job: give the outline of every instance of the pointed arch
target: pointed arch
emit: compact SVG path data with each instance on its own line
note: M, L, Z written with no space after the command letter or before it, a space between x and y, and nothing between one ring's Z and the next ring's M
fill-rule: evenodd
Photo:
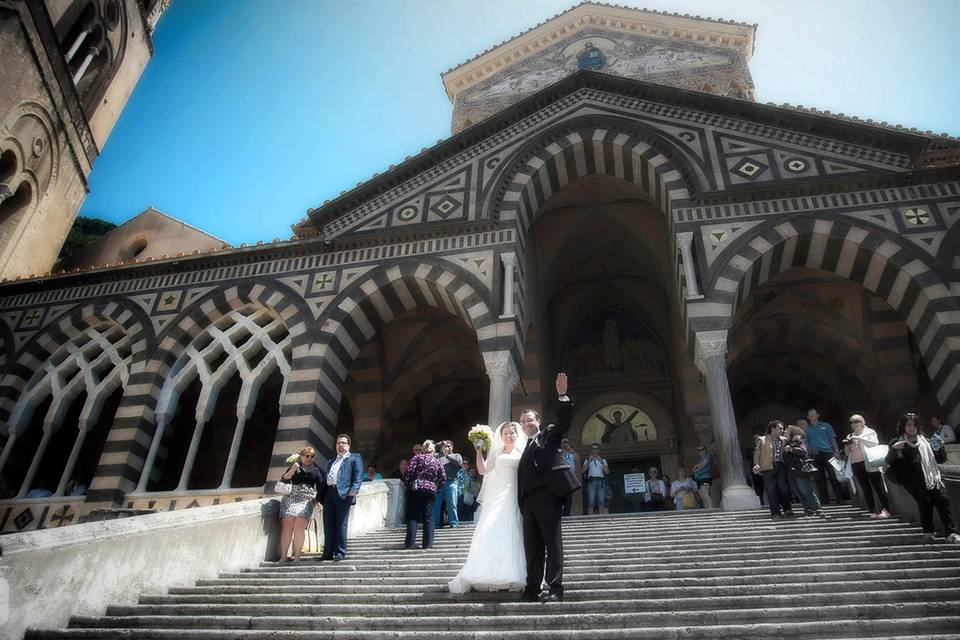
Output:
M465 270L445 261L426 261L406 260L364 274L344 290L328 305L324 320L318 328L311 354L314 369L304 376L311 378L316 386L308 424L303 427L302 438L318 448L318 452L327 457L331 455L342 389L351 365L364 343L376 334L380 328L402 313L423 306L445 310L459 318L476 333L479 350L512 351L518 362L519 339L513 334L513 322L508 330L499 332L491 293L485 284ZM282 460L277 460L277 470L282 468Z
M960 420L960 302L926 256L888 232L856 224L851 220L832 220L799 217L790 220L763 225L724 251L716 262L708 283L706 301L688 305L689 328L691 332L729 327L738 307L756 286L772 277L793 267L806 267L823 270L859 284L887 302L901 317L914 335L941 405L952 421Z
M565 121L546 130L507 161L485 196L487 205L484 209L493 219L501 221L516 220L523 231L529 229L542 204L553 194L580 177L597 174L619 178L638 186L667 216L677 203L687 201L699 190L692 165L662 133L643 123L611 116L584 116Z

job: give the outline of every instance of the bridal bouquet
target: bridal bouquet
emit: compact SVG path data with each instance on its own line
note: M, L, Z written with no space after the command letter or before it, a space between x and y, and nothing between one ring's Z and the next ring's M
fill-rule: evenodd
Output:
M299 463L300 459L300 457L299 453L294 453L289 456L286 460L286 464L290 465L294 463Z
M491 447L493 438L493 433L489 426L485 425L477 424L468 433L468 438L474 445L476 447L482 450L487 450Z

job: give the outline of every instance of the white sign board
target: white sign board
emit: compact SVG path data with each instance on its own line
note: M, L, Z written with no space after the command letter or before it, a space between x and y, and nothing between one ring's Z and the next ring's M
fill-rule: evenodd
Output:
M630 474L624 474L623 478L624 482L624 493L629 495L630 494L646 493L646 485L645 474L641 473L632 473Z

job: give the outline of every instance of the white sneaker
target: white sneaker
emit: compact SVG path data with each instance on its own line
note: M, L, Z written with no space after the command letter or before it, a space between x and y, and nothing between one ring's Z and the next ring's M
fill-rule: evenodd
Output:
M957 544L960 543L960 534L954 533L952 533L947 536L946 541L949 543L953 543Z
M891 517L891 514L885 509L884 508L881 512L876 515L876 518L881 519L886 519Z

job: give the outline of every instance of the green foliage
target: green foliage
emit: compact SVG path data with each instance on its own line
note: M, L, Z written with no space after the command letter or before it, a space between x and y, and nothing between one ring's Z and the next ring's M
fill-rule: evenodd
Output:
M64 260L94 243L116 227L115 224L96 218L77 217L66 239L58 257L59 262Z

